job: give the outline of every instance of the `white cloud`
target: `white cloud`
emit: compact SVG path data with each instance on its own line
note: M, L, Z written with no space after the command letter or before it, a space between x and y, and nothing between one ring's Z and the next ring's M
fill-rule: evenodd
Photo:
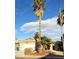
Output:
M33 29L33 28L38 26L38 22L28 22L30 23L26 23L22 25L20 31L25 31L27 29Z
M29 30L35 28L37 28L39 26L38 23L39 25L38 21L36 22L32 22L26 23L22 25L20 31L24 31ZM56 24L57 17L54 17L46 20L42 20L42 26L47 27L47 28L55 26L57 23Z
M60 36L61 34L61 29L59 25L57 25L57 21L56 23L58 17L52 17L52 18L44 20L42 20L42 33L45 35L49 34L47 35L49 36L55 37L53 36L55 36L56 39L56 36L58 39L59 37L57 37L59 35ZM31 22L23 24L20 28L20 31L26 33L33 31L31 32L37 32L39 28L38 29L39 23L38 22L40 21L35 21L37 22ZM63 28L64 30L64 27ZM63 31L63 30L62 29L62 31ZM50 35L50 34L51 34L52 35Z

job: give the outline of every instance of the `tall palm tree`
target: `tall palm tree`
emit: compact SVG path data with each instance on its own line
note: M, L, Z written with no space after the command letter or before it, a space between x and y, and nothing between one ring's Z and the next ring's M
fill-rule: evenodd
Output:
M41 32L42 22L42 18L44 10L45 0L34 0L33 9L34 7L33 11L34 9L35 14L39 19L39 40L37 42L41 40Z
M63 51L64 49L64 33L62 33L62 27L64 24L64 10L62 10L60 9L59 15L57 20L57 24L60 25L61 29L61 41L63 44Z
M64 24L64 10L61 11L60 9L60 13L57 20L57 24L61 26L61 41L63 41L64 37L63 39L64 33L62 33L62 27Z
M41 38L41 26L42 26L41 22L44 10L45 0L34 0L34 5L33 5L35 13L35 14L39 19L39 32Z

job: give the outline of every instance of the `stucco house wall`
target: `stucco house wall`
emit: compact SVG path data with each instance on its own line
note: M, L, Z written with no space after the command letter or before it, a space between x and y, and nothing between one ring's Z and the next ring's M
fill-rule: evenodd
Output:
M20 43L20 51L26 50L24 49L26 48L33 48L31 49L35 50L35 43Z
M21 39L21 40L17 40L15 41L15 50L18 46L20 51L24 51L26 48L32 48L33 50L35 50L35 40L30 38L29 39ZM17 45L19 45L17 46ZM18 43L18 44L17 44Z

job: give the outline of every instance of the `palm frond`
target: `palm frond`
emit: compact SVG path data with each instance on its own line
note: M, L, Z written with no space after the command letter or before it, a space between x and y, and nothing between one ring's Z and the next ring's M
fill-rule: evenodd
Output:
M57 25L58 23L61 27L64 23L64 11L63 9L58 17L57 21Z
M40 8L44 9L45 1L46 0L34 0L33 7L35 12L37 9L41 9Z

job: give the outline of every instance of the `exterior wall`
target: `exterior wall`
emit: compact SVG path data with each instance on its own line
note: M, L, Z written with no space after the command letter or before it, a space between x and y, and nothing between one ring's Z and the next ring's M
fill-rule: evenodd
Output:
M25 48L33 48L31 49L35 50L35 43L20 43L20 51L24 51Z
M50 44L50 50L54 50L53 49L54 44Z

